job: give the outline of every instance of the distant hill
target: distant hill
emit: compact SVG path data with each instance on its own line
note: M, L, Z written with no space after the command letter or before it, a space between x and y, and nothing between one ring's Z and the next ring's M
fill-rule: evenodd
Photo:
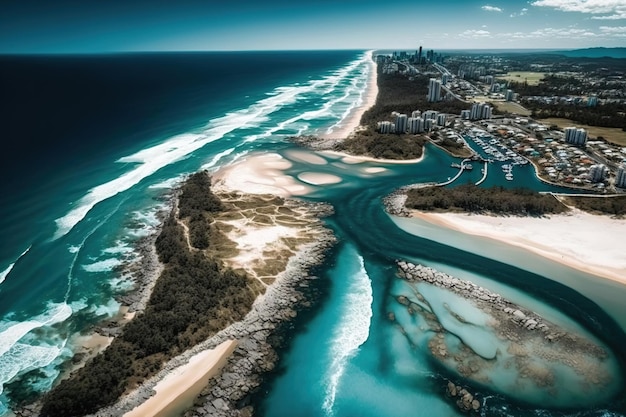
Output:
M553 52L555 53L569 57L578 58L602 58L606 57L615 58L626 58L626 48L622 47L611 48L598 47L592 48L573 50Z

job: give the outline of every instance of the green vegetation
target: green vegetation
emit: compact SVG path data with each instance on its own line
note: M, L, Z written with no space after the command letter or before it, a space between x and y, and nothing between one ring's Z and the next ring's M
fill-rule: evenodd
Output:
M524 106L533 112L531 116L536 119L547 118L559 118L570 119L576 122L593 126L618 128L626 130L626 105L619 103L609 103L590 107L583 103L579 104L559 103L550 104L533 100L525 100L524 97L535 96L550 96L585 95L587 87L582 79L574 77L567 77L548 74L537 86L522 82L518 83L512 82L509 87L521 95ZM601 90L610 88L609 84L593 86L595 88Z
M208 256L202 251L189 247L180 218L187 219L193 225L190 229L190 240L196 248L209 247L213 239L209 224L214 214L222 210L221 201L209 190L210 179L206 171L192 175L183 186L179 208L179 219L173 211L166 221L156 243L157 252L165 268L157 281L145 311L126 325L121 335L115 339L107 349L54 388L43 400L42 416L55 417L65 417L89 414L115 401L127 390L159 371L165 361L195 345L232 323L241 320L249 310L255 298L254 286L246 276L222 267L219 261Z
M626 196L608 197L582 197L578 196L576 197L566 197L565 200L568 204L572 204L578 208L585 211L596 214L602 214L618 216L622 216L626 215Z
M522 71L512 71L514 72L509 72L505 75L501 75L497 76L498 81L502 81L521 82L526 83L529 85L538 85L540 81L544 78L546 74L542 72Z
M357 132L354 136L337 145L336 150L359 155L365 155L377 158L394 159L400 160L417 158L422 155L423 147L427 140L427 136L423 135L393 134L381 134L376 131L378 121L392 120L392 112L404 113L409 115L415 110L434 110L442 112L459 114L461 110L470 108L470 104L459 101L444 101L430 104L427 99L429 77L424 75L418 75L409 78L401 74L383 74L379 69L378 76L378 93L376 103L364 113L361 119L361 125L367 127L362 131ZM452 153L459 152L458 144L445 142L438 144Z
M421 157L423 151L423 147L427 140L424 136L408 135L405 134L401 135L390 134L386 135L380 134L374 131L367 130L354 137L349 138L336 145L336 150L357 155L365 155L377 158L400 160L415 159Z
M451 211L460 211L476 213L491 213L501 215L523 215L538 216L565 212L567 208L551 195L543 195L531 190L522 188L508 189L501 187L482 188L471 184L465 184L454 188L438 187L428 187L408 190L407 194L408 198L405 204L407 208L428 211L440 210Z
M539 121L546 125L556 127L562 129L572 126L575 126L579 128L583 128L587 131L590 138L596 138L599 140L603 140L616 145L626 147L626 135L622 129L592 126L579 123L569 119L555 118L549 118L547 119L539 119Z

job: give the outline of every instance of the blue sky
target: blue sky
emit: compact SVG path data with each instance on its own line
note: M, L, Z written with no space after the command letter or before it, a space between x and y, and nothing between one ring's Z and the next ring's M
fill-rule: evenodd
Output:
M26 0L3 0L0 4L0 53L75 53L134 51L319 49L414 49L420 45L430 49L501 48L573 48L626 46L626 0L496 0L490 1L456 0L425 1L417 0L378 1L362 0L238 0L222 1L206 0L152 1Z

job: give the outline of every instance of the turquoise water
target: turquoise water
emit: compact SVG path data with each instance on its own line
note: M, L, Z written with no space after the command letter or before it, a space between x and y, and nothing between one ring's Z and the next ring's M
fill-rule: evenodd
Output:
M295 178L304 171L339 175L341 183L317 187L303 199L332 203L336 213L326 220L339 238L340 245L322 269L319 284L328 293L317 310L305 320L297 321L289 344L259 403L263 416L449 416L460 415L442 389L444 378L459 378L430 356L426 343L416 332L409 340L387 318L397 285L395 259L418 261L488 287L581 333L594 336L616 355L615 375L623 375L625 317L622 304L626 290L618 285L597 285L594 277L510 248L488 246L485 242L436 228L413 224L415 235L402 231L384 211L381 198L400 186L417 182L440 182L455 173L448 165L455 160L435 147L427 146L425 160L413 165L351 164L336 156L323 155L326 163L310 165L294 157L285 136L303 133L324 133L340 124L350 109L360 104L371 66L363 52L340 52L240 54L158 58L162 65L152 65L155 57L141 57L117 67L116 60L66 63L69 67L106 67L107 80L128 80L128 89L139 88L132 97L108 97L112 107L126 103L131 109L114 120L104 119L105 106L75 119L95 121L74 132L45 136L42 131L39 160L30 155L40 148L15 150L15 171L4 186L0 226L3 236L0 259L0 416L10 402L32 391L44 393L58 376L61 365L71 357L74 336L97 321L115 314L120 306L112 299L130 285L120 267L134 259L136 240L152 232L158 223L157 213L164 207L163 196L186 175L199 169L213 171L258 152L278 152L294 164L285 172ZM460 380L482 395L484 415L624 415L623 388L616 377L617 394L568 407L546 408L479 384ZM514 181L508 183L496 168L484 185L528 186L538 190L554 190L536 179L530 166L516 168ZM487 356L493 355L489 346L468 333L465 337ZM397 319L420 327L419 318L396 311ZM458 183L479 180L480 170L464 173ZM26 163L40 169L39 175L19 174ZM146 61L149 68L162 68L162 74L145 76ZM576 287L565 286L567 276L575 277ZM368 168L386 168L375 175ZM480 314L474 310L473 319L480 323ZM81 76L95 76L92 68ZM220 78L210 76L221 68Z
M383 210L381 198L394 188L410 182L441 181L452 159L434 147L427 147L426 158L416 165L357 164L348 169L340 158L328 156L326 165L309 165L292 160L294 177L300 172L322 172L342 176L342 183L320 187L308 197L333 203L336 213L328 222L344 244L325 277L330 287L330 294L320 313L304 326L286 354L278 375L268 387L262 415L273 416L379 415L392 416L419 415L462 415L444 395L445 377L465 383L482 394L483 415L603 415L607 403L622 413L623 403L612 401L623 393L622 352L615 337L622 340L625 321L622 311L623 287L562 266L516 248L476 239L432 225L388 216ZM548 319L617 353L607 363L593 365L609 373L612 383L606 389L594 390L569 389L570 384L581 384L567 368L552 367L560 391L553 393L530 384L524 390L514 384L518 375L507 367L497 368L488 375L495 385L468 381L443 364L437 364L429 353L427 332L421 336L427 323L390 304L390 295L404 294L398 287L402 283L395 276L395 259L405 259L425 264L475 282L543 315ZM439 298L474 324L471 329L456 325L448 314L447 326L485 358L499 356L505 364L507 346L482 325L486 319L482 313L453 294L433 289L429 301ZM351 316L341 311L347 301L345 291L364 270L359 268L361 258L371 284L373 300L367 340L360 344L345 335L339 343L347 354L337 354L332 339ZM495 177L492 182L507 186L527 186L547 190L546 185L538 181L529 167L520 167L513 182ZM416 331L405 336L386 317L391 310L397 321ZM351 357L347 364L329 375L331 358ZM354 320L350 326L353 332L366 334L365 320ZM362 172L374 167L387 168L383 173L367 177ZM561 285L573 279L580 293ZM446 321L442 303L438 303L438 312ZM403 222L402 229L411 230L411 236L394 225ZM448 345L459 344L454 336ZM474 180L475 173L462 174ZM542 361L532 367L547 367Z

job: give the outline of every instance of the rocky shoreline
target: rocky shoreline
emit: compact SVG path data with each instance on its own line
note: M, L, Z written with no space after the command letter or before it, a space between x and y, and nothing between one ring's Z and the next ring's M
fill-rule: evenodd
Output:
M409 281L423 281L451 291L465 298L473 301L480 309L494 315L499 321L499 330L506 339L513 341L520 341L527 332L540 332L545 340L549 342L555 342L560 341L568 345L574 344L579 348L600 357L605 357L606 353L603 349L577 335L568 332L549 322L533 312L515 304L499 295L468 281L464 281L428 267L401 261L398 261L401 277Z
M326 253L335 244L335 238L330 230L325 230L324 236L317 242L308 245L289 261L287 268L267 290L265 294L256 299L251 310L242 321L233 324L202 343L168 362L158 374L143 383L140 387L124 397L114 405L102 409L92 416L101 417L118 417L131 410L153 395L153 387L168 374L178 367L184 364L194 355L201 351L214 348L227 340L237 339L238 343L237 347L219 374L210 380L208 385L195 402L196 406L184 415L189 416L252 416L254 411L249 399L261 384L265 373L272 370L279 359L272 339L278 337L277 333L281 326L296 318L298 307L305 307L309 301L305 295L306 290L317 277L310 275L310 271L324 261Z
M293 136L286 138L291 142L298 145L311 150L318 151L335 150L337 149L337 145L343 141L342 139L324 138L313 135L303 135L299 136Z
M394 191L390 194L383 198L383 204L386 211L389 214L401 217L411 217L411 213L409 209L407 209L405 205L407 198L407 192L408 190L435 186L435 183L422 183L402 187Z
M525 401L531 401L532 395L517 391L509 391L511 385L531 386L547 395L540 404L544 406L568 404L570 392L579 392L579 398L595 395L599 397L607 396L619 386L619 378L612 374L610 363L615 360L611 353L590 335L586 335L549 321L535 313L469 281L462 280L425 266L397 260L399 278L406 282L406 291L393 296L388 317L412 345L418 340L427 345L432 358L442 365L449 379L445 379L445 392L463 412L478 412L482 407L479 395L472 394L453 380L459 377L462 384L471 381L494 391ZM509 374L504 384L498 383L494 376L503 373ZM565 367L570 380L567 387L561 385ZM441 290L453 293L447 297ZM406 320L411 315L416 322ZM431 286L442 289L434 292Z

